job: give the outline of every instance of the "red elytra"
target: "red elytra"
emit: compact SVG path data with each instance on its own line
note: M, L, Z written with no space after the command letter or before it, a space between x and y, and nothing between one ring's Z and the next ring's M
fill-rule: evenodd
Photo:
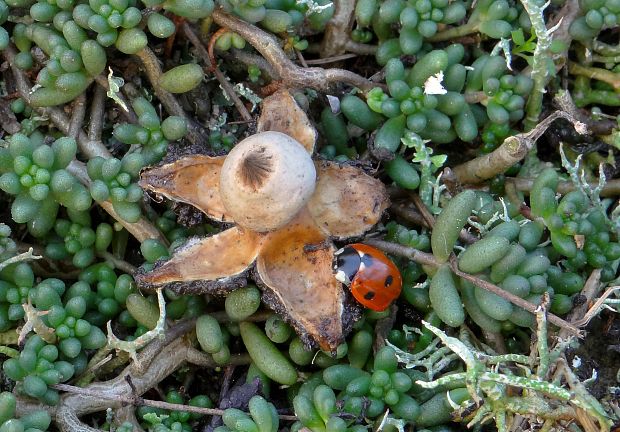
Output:
M384 311L400 295L402 284L402 277L396 265L381 251L373 247L359 243L348 245L335 253L335 260L334 264L335 276L338 280L348 286L356 300L365 307L375 311Z

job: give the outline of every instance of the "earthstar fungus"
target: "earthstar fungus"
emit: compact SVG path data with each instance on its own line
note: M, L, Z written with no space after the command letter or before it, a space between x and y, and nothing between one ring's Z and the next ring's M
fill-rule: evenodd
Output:
M238 143L227 156L213 157L202 155L186 156L176 161L148 169L141 174L140 185L145 189L173 200L193 205L215 221L236 223L233 227L206 238L193 238L175 251L169 260L157 263L152 271L138 273L135 280L146 288L166 284L177 293L226 293L244 284L249 270L253 268L256 281L263 290L263 300L292 324L307 345L316 343L324 350L333 351L344 339L359 311L351 296L333 276L332 263L335 250L332 240L360 236L378 222L389 201L383 183L351 165L311 159L317 133L288 91L280 91L263 101L261 117L258 122L259 132Z

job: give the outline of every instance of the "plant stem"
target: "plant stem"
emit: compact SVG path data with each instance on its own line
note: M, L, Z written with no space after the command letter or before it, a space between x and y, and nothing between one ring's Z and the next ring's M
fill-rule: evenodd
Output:
M185 112L175 96L161 87L159 80L162 74L158 58L149 47L145 47L137 53L135 55L139 58L143 65L147 76L158 98L165 108L169 115L173 115L181 117L185 119L188 125L187 139L194 144L205 142L206 136L205 129L192 119L186 116Z
M422 265L427 265L435 267L439 266L439 263L433 255L413 248L394 243L376 239L365 239L364 243L378 248L388 253L404 257L410 259L410 260Z
M11 70L15 79L18 91L26 103L30 104L30 93L31 85L23 71L16 67L14 60L16 53L14 46L8 46L2 53L7 61L11 66ZM102 143L96 142L91 142L83 131L79 130L76 139L80 152L89 159L99 156L106 158L111 157L111 153ZM34 107L35 110L45 116L49 117L54 125L62 132L66 135L70 137L70 120L61 108L56 107L38 108Z
M427 40L430 42L439 42L446 41L457 38L469 35L477 32L479 23L477 20L471 21L463 25L459 26L455 26L442 31L437 33L433 36Z
M103 201L98 204L140 242L150 239L156 239L168 246L168 241L158 229L147 219L142 215L138 222L132 223L128 222L121 218L114 209L111 201ZM86 164L73 160L66 169L77 178L80 182L89 187L91 182L86 170Z
M589 105L599 105L616 106L620 106L620 99L617 92L604 90L591 90L575 95L575 102L578 107L583 107Z
M607 63L611 63L615 64L620 63L620 55L612 56L592 55L592 61L594 62Z
M527 178L506 177L506 182L514 185L518 191L525 192L530 192L534 183L535 179ZM612 179L607 181L600 193L600 196L605 197L617 197L620 193L620 179ZM576 189L571 181L562 181L558 183L557 192L563 195ZM599 183L589 183L592 188L596 187Z
M88 140L95 141L101 142L101 131L102 131L105 113L105 101L106 95L105 90L101 86L97 86L94 91L93 100L91 104L90 119L88 130Z
M260 69L266 79L276 81L280 79L280 77L268 61L261 56L247 51L236 49L231 49L230 51L222 54L226 61L238 61L247 66L254 65Z
M345 45L345 50L350 53L360 55L375 55L378 47L375 45L370 45L353 41L354 40L348 40Z
M10 358L18 358L19 356L19 351L15 349L8 347L9 346L0 345L0 354L6 356Z
M455 262L453 262L452 269L455 274L469 281L477 286L493 293L508 300L515 305L524 309L532 314L536 313L537 306L536 306L493 284L475 276L470 275L459 270ZM565 329L574 335L581 336L582 332L576 327L557 316L552 314L548 314L548 321L563 329Z
M324 69L315 67L307 68L300 67L293 63L284 52L272 35L255 26L227 13L220 9L216 9L211 16L218 25L228 28L241 36L260 53L261 53L288 87L312 88L319 91L331 92L337 83L345 83L359 88L363 91L368 91L377 85L361 76L347 70L339 69Z
M18 335L18 334L16 329L13 329L0 333L0 344L5 345L17 345Z
M556 72L557 72L564 67L569 58L568 51L571 45L573 39L570 33L570 27L576 18L580 16L581 12L578 0L565 0L565 2L561 9L557 10L553 17L551 18L549 26L556 29L553 32L553 41L558 41L563 43L563 48L562 52L555 52L553 55L553 59L556 65Z
M55 407L35 405L26 400L19 398L16 413L18 417L37 409L47 410L54 419L62 432L100 431L82 424L78 417L112 408L116 409L127 403L138 405L141 400L140 395L155 386L185 363L190 362L203 366L216 367L209 355L194 349L188 339L181 337L195 329L195 320L187 320L179 323L168 329L163 340L155 339L138 354L140 366L135 364L129 365L114 378L107 381L93 383L84 388L66 387L60 384L59 390L68 391L61 396L59 404ZM246 355L233 355L230 364L249 364L250 358ZM180 409L184 411L195 408L177 406L166 409Z
M134 124L138 123L138 119L135 113L123 93L119 92L115 95L118 100L118 105L120 106L124 105L127 109L121 108L120 112L125 118L128 122ZM94 78L99 87L105 90L106 97L110 89L108 78L101 74Z
M611 56L620 55L620 44L614 45L608 44L594 39L592 42L592 49L596 52L603 55L607 56Z
M152 400L134 396L114 395L116 396L109 396L109 399L121 402L129 403L136 406L147 406L174 411L181 411L204 415L213 415L220 416L224 414L225 410L213 408L205 408L196 406L181 404L170 403L162 401ZM65 384L57 384L52 387L58 390L79 395L91 396L97 398L106 399L107 395L97 391ZM299 420L296 416L287 415L279 415L280 420L293 421Z
M522 0L522 3L530 19L532 26L532 31L534 31L537 37L536 47L533 56L531 77L534 83L533 88L529 95L525 111L526 115L524 122L525 131L528 131L536 127L542 108L543 96L546 92L545 88L550 78L549 69L549 51L552 41L551 34L548 30L544 18L544 9L546 5L541 6L534 0Z
M549 294L545 292L543 295L542 303L537 310L536 315L537 328L536 329L536 350L539 364L537 369L536 374L540 380L545 380L549 369L549 350L547 332L547 308L550 302Z
M355 7L355 0L333 0L333 5L335 9L334 14L327 24L325 28L324 34L320 49L320 58L330 57L342 54L346 51L346 46L350 39L349 35L353 24L353 15Z
M72 107L72 115L70 121L68 135L76 140L82 127L83 122L85 117L86 109L86 99L85 92L79 95L74 101Z
M116 257L113 254L106 251L98 251L97 254L98 257L102 258L110 263L116 268L128 274L132 274L136 271L136 267L125 261Z
M584 76L608 83L617 91L620 90L620 74L609 71L605 69L588 66L583 66L577 63L573 62L569 62L569 71L571 74Z
M423 226L432 229L435 223L435 218L428 209L426 205L417 193L412 192L408 194L411 199L423 218L424 222ZM467 244L471 244L476 242L479 239L464 228L459 234L459 239L463 242Z
M150 48L146 47L135 54L141 61L147 76L157 96L164 106L169 114L186 118L184 110L174 96L160 86L159 81L162 74L162 71L159 65L159 60Z

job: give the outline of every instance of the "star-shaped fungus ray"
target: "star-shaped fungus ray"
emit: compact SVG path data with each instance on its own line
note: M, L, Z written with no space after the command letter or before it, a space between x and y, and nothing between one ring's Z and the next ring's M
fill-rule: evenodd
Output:
M141 173L139 184L142 188L175 201L192 205L200 210L213 220L224 222L232 222L232 218L227 212L222 202L219 191L221 168L224 162L225 156L213 157L197 154L184 157L174 162L165 164L145 170Z
M332 243L314 223L307 210L303 210L293 221L281 229L269 234L257 259L256 270L265 289L265 299L276 311L285 313L290 318L290 322L302 336L311 335L321 347L333 349L342 341L342 337L345 332L343 326L350 322L345 315L346 293L341 284L334 277L331 269L335 249Z
M360 169L350 165L344 165L327 161L316 161L316 166L318 179L315 190L308 204L308 208L313 218L317 224L327 235L341 239L360 236L367 231L379 221L389 202L387 192L382 182L366 174Z
M256 259L266 236L249 230L238 227L233 227L214 235L202 238L194 237L175 250L173 256L168 260L155 266L150 272L136 275L139 282L147 286L157 286L174 282L214 281L230 279L243 274Z
M306 114L299 106L291 94L286 90L280 90L263 100L261 106L261 115L257 123L257 132L270 131L275 131L285 133L299 142L311 155L314 151L317 135L316 129L311 124Z

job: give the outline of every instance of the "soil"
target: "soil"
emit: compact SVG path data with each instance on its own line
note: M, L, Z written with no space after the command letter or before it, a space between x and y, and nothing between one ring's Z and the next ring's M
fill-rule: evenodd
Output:
M612 392L612 388L620 388L620 343L620 316L609 311L604 311L600 316L592 321L587 329L588 334L577 349L569 349L566 353L567 360L574 365L579 363L578 357L581 361L580 365L574 368L581 381L591 378L596 370L596 379L588 385L588 389L594 397L600 401L620 401L620 391Z

